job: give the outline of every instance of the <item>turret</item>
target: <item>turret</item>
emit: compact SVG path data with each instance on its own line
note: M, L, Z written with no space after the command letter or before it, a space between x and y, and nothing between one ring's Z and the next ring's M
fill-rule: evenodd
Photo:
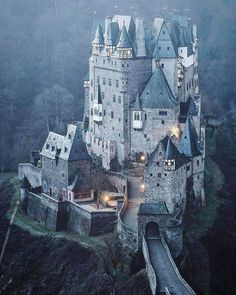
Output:
M133 57L133 48L132 43L128 34L127 30L125 26L125 24L123 24L123 26L120 37L119 41L117 45L117 50L119 58L124 59L128 59Z
M93 54L99 54L101 50L104 46L104 39L102 31L100 24L98 24L96 31L95 36L92 42L93 52Z
M100 85L98 83L97 92L97 100L95 100L94 105L94 121L98 123L101 123L102 121L102 101Z
M140 106L140 102L139 95L137 92L137 94L134 107L133 110L133 128L136 129L142 129L143 125L142 116L142 110Z

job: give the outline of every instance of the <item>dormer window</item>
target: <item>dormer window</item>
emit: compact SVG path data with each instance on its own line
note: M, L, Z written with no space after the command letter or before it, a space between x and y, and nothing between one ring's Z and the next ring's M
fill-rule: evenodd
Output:
M53 147L52 145L52 151L56 150L55 149L54 145Z
M49 144L46 144L46 149L49 149Z
M69 133L68 138L71 139L71 134L70 135Z
M64 148L65 154L68 150L67 147Z

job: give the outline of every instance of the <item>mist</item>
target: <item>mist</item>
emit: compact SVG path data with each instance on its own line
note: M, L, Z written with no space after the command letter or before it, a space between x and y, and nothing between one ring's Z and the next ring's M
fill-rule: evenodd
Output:
M31 151L38 150L44 141L49 130L63 131L66 123L72 119L81 120L83 109L83 80L88 70L88 60L93 29L95 24L106 16L117 14L126 14L142 16L150 23L158 15L176 11L189 17L197 24L200 43L200 81L203 99L203 113L222 113L231 108L234 103L236 90L236 24L235 19L236 1L230 0L208 0L148 1L138 0L134 1L82 0L0 0L0 136L1 141L0 154L0 167L1 171L15 170L19 162L27 161Z

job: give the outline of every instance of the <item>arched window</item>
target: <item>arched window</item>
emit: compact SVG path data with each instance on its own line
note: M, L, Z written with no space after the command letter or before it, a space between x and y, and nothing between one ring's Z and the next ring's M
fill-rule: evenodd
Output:
M139 112L135 112L134 115L134 120L139 121L140 119L140 113Z

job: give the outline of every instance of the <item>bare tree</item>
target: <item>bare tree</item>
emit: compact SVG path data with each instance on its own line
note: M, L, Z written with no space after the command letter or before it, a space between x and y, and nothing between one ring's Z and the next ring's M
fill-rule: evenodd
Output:
M103 240L105 247L99 252L99 256L101 259L101 263L100 265L101 269L101 273L102 277L104 275L108 280L111 290L111 294L114 295L116 294L117 284L117 282L119 278L119 273L123 272L125 259L127 253L123 247L121 242L117 233L113 233L103 238Z
M100 195L105 183L105 176L104 171L100 166L99 168L95 168L92 172L92 186L95 191L96 195L97 203L97 209L101 208L100 207L100 203L99 201L100 199Z

